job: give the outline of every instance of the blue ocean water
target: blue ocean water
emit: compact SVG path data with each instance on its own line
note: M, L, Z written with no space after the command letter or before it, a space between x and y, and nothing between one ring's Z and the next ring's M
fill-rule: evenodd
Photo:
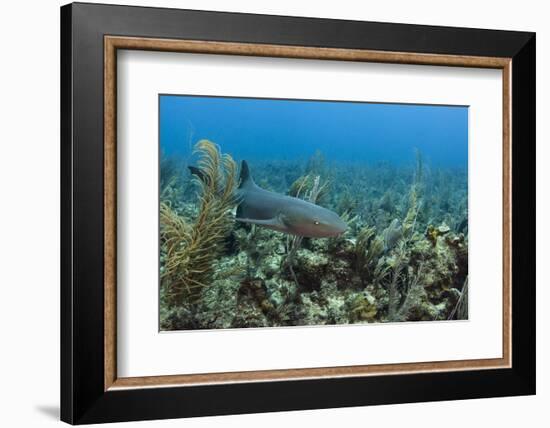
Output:
M319 150L328 162L388 162L396 165L414 162L415 150L420 150L424 159L433 167L451 167L466 168L468 157L468 106L448 106L300 100L265 99L168 95L159 95L161 152L165 155L190 156L194 144L201 139L208 139L219 145L224 153L229 153L237 160L289 160L306 159Z

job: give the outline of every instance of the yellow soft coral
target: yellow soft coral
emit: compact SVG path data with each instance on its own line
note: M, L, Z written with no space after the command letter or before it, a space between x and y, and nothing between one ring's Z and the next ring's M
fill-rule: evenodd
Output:
M236 202L234 197L237 180L237 168L233 159L227 154L221 155L217 146L208 140L201 140L195 147L201 157L198 164L203 175L196 181L200 187L199 197L200 207L198 216L193 224L189 224L168 205L163 203L160 208L161 243L166 254L163 270L161 276L163 291L169 305L178 305L184 302L195 303L199 301L203 290L212 280L214 272L214 263L222 253L224 240L230 232L234 221L231 211Z

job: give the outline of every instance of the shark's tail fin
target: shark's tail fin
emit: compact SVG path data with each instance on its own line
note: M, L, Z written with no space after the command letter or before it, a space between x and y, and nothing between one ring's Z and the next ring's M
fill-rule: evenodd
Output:
M203 182L208 185L209 184L209 180L207 175L200 169L194 166L188 166L188 168L192 174L196 176Z
M240 178L240 182L239 187L241 190L243 188L256 187L256 185L250 173L250 171L247 163L244 159L241 164Z

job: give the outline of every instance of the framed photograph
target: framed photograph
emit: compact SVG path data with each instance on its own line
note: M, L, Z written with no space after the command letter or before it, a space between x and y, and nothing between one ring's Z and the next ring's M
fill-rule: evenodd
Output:
M61 8L61 154L62 158L61 419L75 424L535 394L535 37L533 33L75 3Z

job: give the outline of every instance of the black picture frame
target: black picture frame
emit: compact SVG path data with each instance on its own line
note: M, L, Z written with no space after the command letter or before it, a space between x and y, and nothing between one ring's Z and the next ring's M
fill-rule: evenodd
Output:
M535 37L534 33L245 14L75 3L61 7L61 420L73 424L78 424L293 410L535 394ZM104 39L105 35L359 49L436 54L505 57L512 59L512 302L512 368L423 373L376 376L118 390L104 391L104 244L104 162L103 137Z

